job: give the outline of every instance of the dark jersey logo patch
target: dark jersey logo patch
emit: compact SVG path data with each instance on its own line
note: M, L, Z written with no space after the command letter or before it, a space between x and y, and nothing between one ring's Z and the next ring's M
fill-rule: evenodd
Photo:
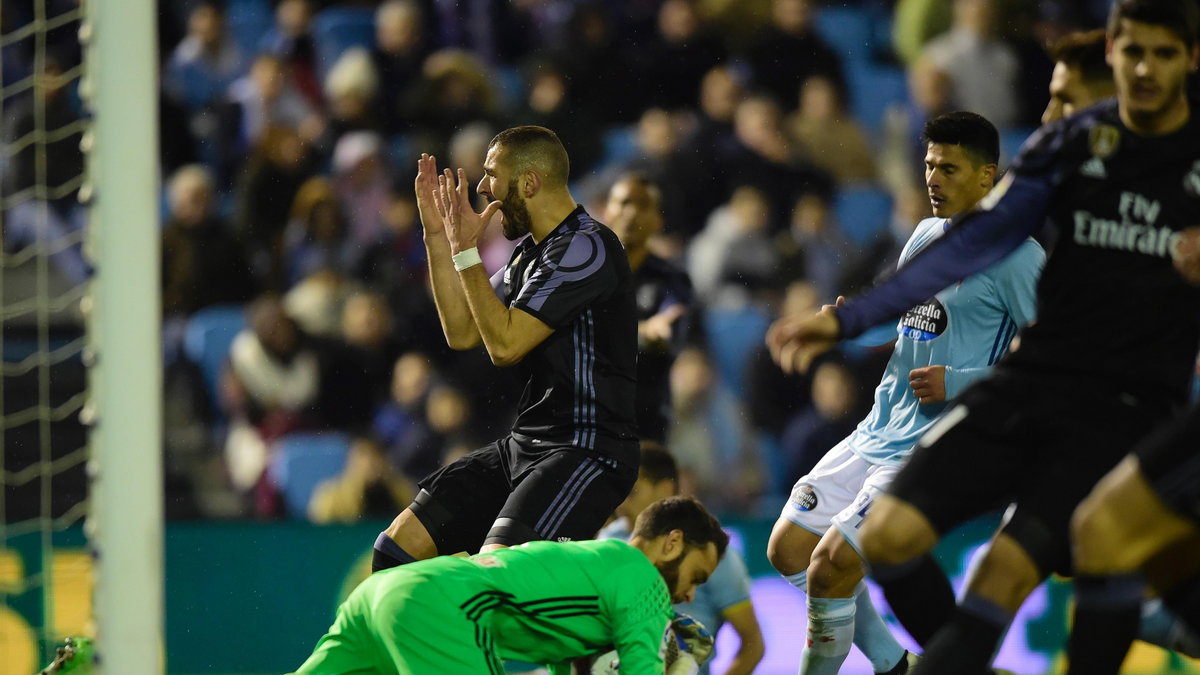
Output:
M948 315L943 305L935 297L910 309L901 320L900 334L915 341L927 341L937 338L946 331L948 324Z
M811 486L802 484L796 492L795 499L799 509L802 511L811 511L816 508L818 501L817 495Z

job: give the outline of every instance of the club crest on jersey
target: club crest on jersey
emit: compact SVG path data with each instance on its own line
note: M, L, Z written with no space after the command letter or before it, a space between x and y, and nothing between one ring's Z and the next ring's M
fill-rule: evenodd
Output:
M1113 125L1101 124L1091 128L1089 136L1089 148L1092 155L1102 160L1111 157L1117 150L1120 140L1120 131Z
M819 500L813 488L808 485L801 485L794 493L793 498L800 511L811 511L816 508Z
M909 310L901 320L899 332L904 337L919 342L932 340L943 334L948 326L948 313L940 301L935 297Z
M1185 193L1192 197L1200 198L1200 160L1197 160L1192 166L1190 172L1186 174L1183 180L1183 185Z

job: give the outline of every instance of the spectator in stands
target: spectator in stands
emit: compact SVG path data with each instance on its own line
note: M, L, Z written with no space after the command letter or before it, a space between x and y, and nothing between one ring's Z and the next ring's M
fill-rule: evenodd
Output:
M288 314L301 328L304 333L315 338L331 340L340 340L341 332L341 317L345 304L350 297L359 290L357 283L328 267L318 270L290 288L284 297L284 304Z
M349 408L348 403L354 398L362 399L361 411L351 416L351 422L365 426L369 421L375 407L387 398L390 380L389 370L400 355L396 343L392 337L394 320L386 300L382 295L374 292L363 291L354 294L346 301L341 318L341 334L347 358L336 372L339 378L360 380L361 384L343 398L342 407ZM338 386L348 389L344 383Z
M376 409L372 423L372 432L386 447L393 463L403 469L403 450L405 438L411 434L419 433L417 428L424 424L426 400L432 387L435 374L433 364L425 354L418 352L408 352L398 358L391 371L390 397ZM405 471L406 475L415 476L413 472Z
M498 113L498 98L489 69L481 59L469 52L453 49L442 49L430 55L424 62L420 80L413 89L413 97L409 102L409 117L417 127L419 138L410 139L413 145L421 147L445 148L456 130L474 121L493 121Z
M579 2L569 8L570 16L566 24L565 36L561 44L552 45L550 58L562 68L572 84L572 108L580 108L598 112L605 124L624 124L636 121L644 109L641 96L629 97L628 74L635 71L636 65L629 45L619 39L614 30L613 21L604 5L598 2Z
M745 185L736 189L728 203L714 211L705 228L692 242L688 252L688 273L695 287L697 296L708 307L739 308L759 299L775 285L779 258L770 234L772 213L765 194L755 187Z
M753 73L754 86L771 93L778 105L789 106L795 102L797 84L816 74L823 75L836 85L840 91L845 91L841 60L837 53L814 30L814 17L817 10L812 0L772 0L771 24L755 37L745 55Z
M223 376L223 397L231 422L226 444L226 460L234 486L244 492L256 487L268 492L261 483L267 463L269 442L288 432L315 426L316 420L314 408L320 388L319 361L296 324L287 314L281 302L273 296L264 296L255 301L249 309L249 327L238 335L231 346L228 367ZM270 515L274 506L269 498L259 501L259 514Z
M702 228L710 213L725 200L729 168L724 160L736 145L733 122L736 111L746 94L741 78L733 66L719 65L709 70L702 79L699 96L699 106L693 131L684 139L678 152L679 185L687 187L686 193L672 196L669 190L664 190L664 212L666 232L690 238Z
M213 212L215 194L213 177L207 169L198 165L188 165L178 170L169 180L168 197L170 216L162 233L162 298L164 318L185 317L204 307L217 304L246 302L254 295L255 288L248 264L240 246L227 227Z
M347 212L349 228L349 238L353 245L361 249L380 240L386 227L383 214L386 207L391 186L382 138L377 133L368 131L353 131L343 135L338 142L333 155L334 185L339 200Z
M763 475L757 445L746 424L737 398L719 382L707 355L698 349L688 348L680 354L671 370L671 385L674 414L668 434L667 448L679 463L681 493L694 495L720 509L736 509L747 508L763 487Z
M328 269L348 277L356 267L358 251L348 237L348 228L343 207L336 197L332 183L326 177L318 176L309 179L301 185L291 206L289 219L284 234L284 254L287 283L289 287L318 271Z
M334 147L343 134L352 131L366 131L379 132L383 130L383 125L378 115L379 80L377 71L368 51L358 46L346 50L333 65L325 79L325 92L328 98L329 121L321 144L330 148Z
M322 104L321 88L318 75L316 45L311 32L313 13L313 0L280 0L275 7L275 26L260 40L260 51L276 55L285 67L286 76L291 86L313 106L319 108Z
M377 117L385 122L388 133L399 133L407 130L407 102L414 96L409 90L419 81L423 63L431 51L425 16L416 0L388 0L379 5L375 15L375 44L371 52L371 57L376 67L381 95L377 99L378 110Z
M176 47L167 64L163 76L163 88L186 107L193 114L199 113L218 101L225 93L233 82L245 74L248 65L245 57L229 37L226 29L225 18L221 3L205 0L194 5L187 19L187 35Z
M80 116L71 103L65 75L63 56L49 51L42 60L42 71L36 74L33 95L18 99L7 112L3 130L6 152L11 153L6 166L2 166L4 203L11 205L5 214L2 231L5 245L9 250L34 246L45 247L56 271L71 284L83 283L91 273L82 255L82 230L86 221L86 211L77 200L78 190L83 181L84 161L80 146L83 128ZM48 134L45 138L37 138L38 133Z
M707 71L726 61L726 51L720 40L708 30L699 12L698 0L667 0L661 4L658 14L657 35L638 49L638 57L641 61L639 86L629 94L645 96L645 104L674 111L694 105L701 81Z
M358 438L350 447L345 468L340 475L322 482L313 493L308 509L310 521L318 524L339 523L351 523L364 519L386 518L410 503L415 491L412 483L397 472L388 462L385 454L377 442L367 438Z
M855 429L862 412L858 403L858 384L850 370L837 360L827 360L814 369L811 381L811 407L791 419L783 433L782 444L785 475L789 481L794 481L809 472L831 447Z
M275 126L265 131L242 169L235 193L235 228L250 257L253 268L262 286L280 291L284 286L285 271L282 265L283 235L291 209L301 185L311 176L308 144L292 128Z
M855 257L855 248L840 232L834 220L829 197L821 192L808 192L799 196L793 204L789 229L775 237L775 246L780 256L781 286L797 281L809 281L817 288L821 302L832 302L841 288L843 270L851 268Z
M728 178L733 184L728 186L729 191L740 185L752 185L763 191L770 205L773 225L778 226L784 224L796 193L807 191L831 191L830 177L815 166L801 160L794 145L784 131L780 106L768 95L751 95L739 104L734 117L735 136L737 143L726 159L729 163Z
M876 169L870 145L864 130L846 111L839 91L832 81L822 75L814 75L803 82L800 88L798 109L787 118L786 129L803 157L832 176L838 183L875 181Z
M974 111L988 118L1000 129L1010 128L1019 121L1020 109L1016 89L1020 72L1020 61L1015 50L997 37L997 7L993 0L954 0L952 28L928 43L911 71L911 89L914 101L927 117L931 118L949 109Z
M535 63L527 69L528 95L512 117L510 126L531 124L553 129L570 153L573 175L586 175L600 157L603 150L603 137L596 132L600 125L599 118L591 109L572 106L571 85L562 69L551 61L543 60Z
M325 123L318 108L314 107L295 87L288 76L286 65L281 58L272 54L259 54L252 64L249 74L236 80L230 87L228 95L233 106L229 113L225 141L235 148L247 148L256 146L268 129L279 126L296 130L305 141L312 142L321 136Z

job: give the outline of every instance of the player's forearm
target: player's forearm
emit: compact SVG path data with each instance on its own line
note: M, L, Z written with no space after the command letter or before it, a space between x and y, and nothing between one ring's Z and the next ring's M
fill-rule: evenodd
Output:
M765 652L764 645L760 642L755 645L750 645L743 643L741 648L731 661L724 673L726 675L748 675L754 672L755 667L761 662Z
M485 348L494 364L502 367L516 364L525 356L525 352L519 348L520 341L515 338L510 311L496 295L482 265L475 265L459 272L460 287L464 292L466 303L471 317Z
M425 236L430 282L439 319L448 344L452 349L459 350L471 349L480 343L480 335L468 306L466 295L452 261L449 243L442 233Z

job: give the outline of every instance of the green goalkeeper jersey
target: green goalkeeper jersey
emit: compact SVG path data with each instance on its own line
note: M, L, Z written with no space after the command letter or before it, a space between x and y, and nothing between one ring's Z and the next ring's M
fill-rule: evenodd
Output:
M337 620L298 672L303 675L339 675L345 673L433 674L501 672L500 659L549 664L554 672L568 672L570 660L616 649L623 674L663 674L669 624L673 615L668 589L660 573L641 551L620 540L567 542L534 542L468 558L440 557L376 573L362 583L339 609Z

